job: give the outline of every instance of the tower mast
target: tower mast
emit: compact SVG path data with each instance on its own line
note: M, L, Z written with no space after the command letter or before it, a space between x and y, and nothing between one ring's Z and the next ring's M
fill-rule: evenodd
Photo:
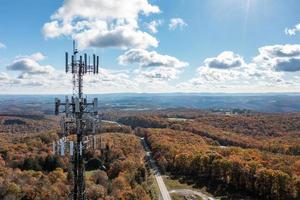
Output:
M90 65L87 61L87 54L84 54L84 61L81 55L77 58L78 51L75 45L75 41L73 41L73 54L71 57L71 64L68 63L69 57L66 51L66 73L71 73L73 80L73 94L71 98L71 103L67 96L64 104L58 99L56 99L55 104L55 114L63 113L64 115L61 121L62 131L62 137L61 141L65 141L67 136L72 134L76 134L76 138L74 152L71 148L73 141L70 142L70 155L72 160L73 168L73 200L86 200L85 191L85 185L84 174L85 170L84 161L85 151L86 147L83 139L84 137L95 133L98 120L97 119L97 111L98 101L95 97L92 103L87 103L87 99L83 97L83 79L84 75L89 74L98 74L99 64L99 57L94 55L93 56L93 65ZM65 146L63 143L63 149Z

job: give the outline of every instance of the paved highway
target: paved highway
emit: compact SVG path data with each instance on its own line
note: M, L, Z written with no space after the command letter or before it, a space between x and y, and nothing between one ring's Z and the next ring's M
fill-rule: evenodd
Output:
M155 178L159 187L160 192L161 194L162 200L171 200L171 198L166 186L164 182L158 167L153 158L152 159L152 154L149 147L148 146L145 141L144 138L141 138L143 144L146 151L146 156L147 154L148 159L150 162L150 164L154 172Z

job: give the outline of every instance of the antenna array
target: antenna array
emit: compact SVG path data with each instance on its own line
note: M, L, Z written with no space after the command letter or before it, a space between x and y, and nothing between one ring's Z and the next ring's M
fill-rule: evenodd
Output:
M53 144L53 153L58 153L62 156L65 156L67 149L72 159L74 176L73 183L74 186L73 191L73 200L86 200L85 194L84 165L84 153L86 149L89 146L87 141L93 141L93 146L95 149L96 140L95 136L90 140L88 136L95 135L97 127L99 123L98 116L98 99L94 98L92 102L88 103L87 98L83 98L83 77L87 74L98 74L99 70L99 57L93 54L92 64L90 64L87 54L81 55L77 58L78 51L75 46L75 41L73 41L73 53L70 58L67 52L65 54L65 72L73 74L73 95L70 99L67 95L64 102L57 98L55 100L55 114L58 115L62 113L63 115L60 122L61 129L60 133L62 138L57 142ZM76 141L67 141L67 135L76 134Z

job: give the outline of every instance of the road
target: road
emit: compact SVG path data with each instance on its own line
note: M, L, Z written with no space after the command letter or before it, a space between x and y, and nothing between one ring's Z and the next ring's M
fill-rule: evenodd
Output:
M150 160L150 164L155 176L155 178L159 187L160 192L161 194L162 200L171 200L171 198L166 186L164 182L158 167L156 163L152 157L152 155L151 151L149 147L146 143L144 139L145 138L141 138L143 144L146 151L146 157L147 155L149 162Z
M172 199L170 196L171 193L175 193L180 194L184 196L191 195L195 195L200 197L204 200L218 200L205 194L200 191L198 191L187 189L179 189L168 191L168 190L164 182L158 167L155 161L152 156L152 153L144 138L141 138L142 143L146 151L146 155L148 159L150 162L151 167L153 171L161 194L162 200L170 200Z

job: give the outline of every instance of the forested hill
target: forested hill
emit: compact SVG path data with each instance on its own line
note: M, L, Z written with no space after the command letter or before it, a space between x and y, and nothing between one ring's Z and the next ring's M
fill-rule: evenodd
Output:
M300 112L300 94L199 94L176 93L164 94L134 94L109 94L89 95L89 98L98 97L101 109L118 109L126 111L134 110L138 110L142 111L147 110L173 108L184 108L203 109L222 110L243 109L262 112ZM64 95L0 95L0 104L1 114L18 113L23 113L25 110L28 113L34 113L53 114L54 98L57 97L64 98Z

